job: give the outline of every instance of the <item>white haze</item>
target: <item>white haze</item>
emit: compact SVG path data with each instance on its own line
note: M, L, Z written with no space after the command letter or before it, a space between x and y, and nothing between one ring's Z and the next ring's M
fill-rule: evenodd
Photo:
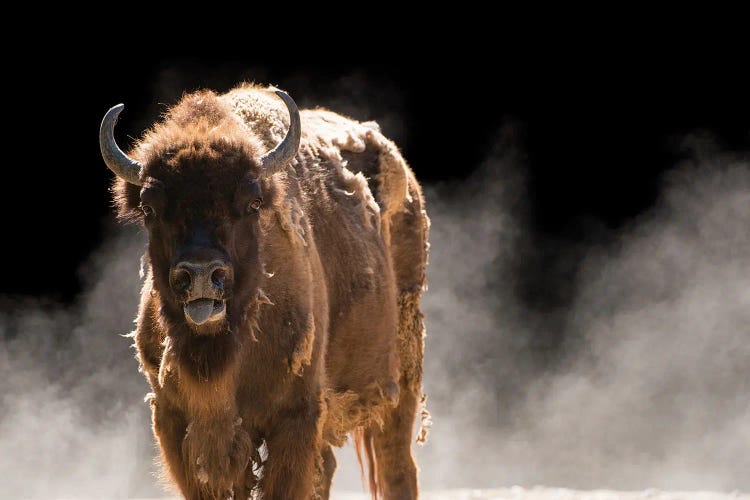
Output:
M449 186L453 197L445 198L445 190L429 190L433 218L430 287L424 306L429 331L426 384L435 418L431 443L420 454L424 485L431 488L450 486L480 487L515 484L543 484L576 487L750 490L750 237L750 165L728 154L704 154L702 141L693 136L684 145L695 153L666 177L658 204L604 244L586 248L569 307L541 314L524 306L512 291L520 277L516 265L533 252L525 233L523 217L523 185L512 149L500 150L465 186ZM534 340L552 335L566 339L554 365L538 371L527 366Z
M676 167L665 179L659 203L624 229L571 251L569 245L531 238L526 220L523 165L512 146L502 143L468 181L427 188L428 208L432 221L429 288L424 305L428 329L425 382L434 423L428 444L418 451L424 489L546 484L581 488L750 490L750 270L750 165L729 155L695 153L694 159ZM144 236L130 229L116 231L81 270L91 281L75 305L1 299L0 308L0 498L49 497L118 498L158 494L147 406L141 401L147 389L127 340L117 335L131 331L139 291L138 264ZM525 261L540 243L581 260L568 299L556 308L537 308L518 295ZM358 487L358 475L348 453L341 453L337 489ZM539 354L539 339L563 338L548 359Z
M80 270L90 283L75 305L64 307L53 303L2 299L0 317L0 499L73 497L110 498L153 492L152 444L148 432L149 417L143 400L147 385L137 369L129 339L118 336L132 331L139 287L138 264L145 238L130 228L111 236Z

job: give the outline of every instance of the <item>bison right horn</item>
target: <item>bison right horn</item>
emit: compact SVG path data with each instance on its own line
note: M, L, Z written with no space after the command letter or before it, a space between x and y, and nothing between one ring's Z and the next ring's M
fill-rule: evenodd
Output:
M281 98L287 106L290 117L290 125L287 133L284 139L272 150L263 155L260 159L263 177L268 177L284 169L296 155L299 147L301 134L301 128L299 111L293 99L286 93L280 90L275 90L275 94Z
M101 124L99 138L101 153L107 167L118 176L130 183L139 186L143 185L140 178L142 165L137 161L127 156L118 146L114 138L114 127L118 117L125 105L119 104L110 109L105 115Z

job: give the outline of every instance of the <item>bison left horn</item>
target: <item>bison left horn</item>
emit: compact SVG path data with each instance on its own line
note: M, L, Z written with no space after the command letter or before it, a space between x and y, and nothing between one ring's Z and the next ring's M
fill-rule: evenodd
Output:
M284 169L295 156L299 148L301 133L301 128L299 111L293 99L286 93L280 90L275 90L275 94L283 100L288 109L290 117L290 125L287 133L284 139L272 150L263 155L260 159L263 177L268 177Z
M142 166L139 162L128 157L118 146L114 138L114 127L118 117L125 105L119 104L110 109L105 115L100 126L100 133L99 138L101 153L107 167L111 170L118 176L130 183L138 186L142 185L140 175Z

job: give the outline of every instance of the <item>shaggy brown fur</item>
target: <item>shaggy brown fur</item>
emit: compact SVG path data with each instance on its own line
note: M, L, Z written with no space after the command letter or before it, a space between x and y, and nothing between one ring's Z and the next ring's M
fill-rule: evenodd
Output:
M264 499L328 498L336 463L331 446L341 446L352 433L369 464L372 495L391 499L418 498L416 467L411 451L414 420L421 404L424 328L419 302L424 287L429 225L419 184L395 147L372 122L362 124L323 109L301 111L302 145L287 171L262 179L257 159L284 138L290 120L282 102L264 88L246 85L223 95L203 91L185 96L135 147L131 154L143 164L143 190L120 179L113 188L121 219L143 223L149 232L145 279L134 337L138 359L153 391L147 398L153 408L153 428L168 475L187 499L247 498L256 492ZM194 248L198 241L202 250L221 254L234 266L226 290L227 320L210 331L200 331L186 323L179 298L170 288L170 271L187 247ZM264 203L257 213L243 212L248 200L261 194ZM145 217L140 203L151 205L154 213ZM430 421L424 409L423 426Z

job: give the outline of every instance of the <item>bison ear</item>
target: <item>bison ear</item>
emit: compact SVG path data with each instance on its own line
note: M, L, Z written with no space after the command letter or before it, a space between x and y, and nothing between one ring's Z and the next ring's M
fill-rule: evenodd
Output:
M140 207L140 187L130 183L119 177L114 178L111 190L113 197L113 202L117 210L118 219L125 223L136 223L143 221L143 213Z

